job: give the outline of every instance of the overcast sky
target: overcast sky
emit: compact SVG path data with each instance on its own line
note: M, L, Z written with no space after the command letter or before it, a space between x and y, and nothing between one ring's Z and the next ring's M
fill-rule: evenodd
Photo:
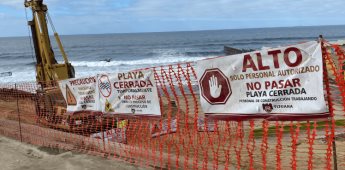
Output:
M345 0L252 0L45 0L57 31L61 34L87 34L110 33L141 32L151 32L172 31L226 29L243 28L273 27L296 26L323 25L345 25ZM25 9L23 3L24 0L0 0L0 36L25 36L29 34L26 25ZM27 14L31 19L31 10L27 9Z

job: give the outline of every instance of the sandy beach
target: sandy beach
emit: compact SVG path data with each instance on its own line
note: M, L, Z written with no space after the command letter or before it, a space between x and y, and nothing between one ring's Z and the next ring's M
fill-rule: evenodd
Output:
M23 143L1 136L0 137L0 169L5 170L58 170L62 169L69 170L96 170L103 169L101 170L114 169L120 170L122 169L131 170L135 170L146 169L141 167L141 168L122 161L113 160L105 159L101 157L75 153L68 151L61 150L57 149L52 149L43 147L39 147Z

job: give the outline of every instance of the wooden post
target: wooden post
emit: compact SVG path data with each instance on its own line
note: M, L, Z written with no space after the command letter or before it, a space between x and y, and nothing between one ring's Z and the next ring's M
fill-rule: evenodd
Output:
M335 137L333 137L332 145L333 149L333 160L334 170L338 170L337 165L337 157L336 148Z
M17 112L19 125L20 137L21 142L22 142L22 138L21 123L20 115L19 104L19 93L18 92L16 82L15 85L15 90L17 102L16 105L17 103Z
M101 131L102 135L103 149L104 154L106 152L105 145L105 137L104 133L106 133L106 131L103 132L104 128L103 130L103 116L99 119L101 119ZM97 119L96 121L98 121Z

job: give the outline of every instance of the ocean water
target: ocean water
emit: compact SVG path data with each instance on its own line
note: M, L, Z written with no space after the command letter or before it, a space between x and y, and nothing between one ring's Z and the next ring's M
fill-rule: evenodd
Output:
M204 31L169 32L155 33L108 34L96 35L69 35L61 36L61 39L70 61L75 68L76 73L76 77L78 77L100 73L109 72L127 71L135 69L155 66L166 65L171 63L195 61L211 57L220 56L224 55L223 49L224 45L242 49L260 49L264 47L274 47L288 45L310 40L316 40L320 34L324 35L324 38L330 41L345 39L345 26L315 26L311 27L273 28L245 29ZM34 52L31 46L29 37L5 37L0 39L0 74L4 72L12 72L12 76L0 77L0 83L29 81L31 82L35 81L35 62ZM54 52L57 60L61 62L63 60L53 37L51 38ZM100 61L110 58L111 62Z

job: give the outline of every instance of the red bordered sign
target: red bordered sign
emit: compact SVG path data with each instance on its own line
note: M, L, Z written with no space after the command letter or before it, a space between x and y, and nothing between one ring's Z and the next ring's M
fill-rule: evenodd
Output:
M101 96L108 97L111 95L112 91L111 83L108 76L106 75L102 75L99 79L99 84L98 84L100 92L103 95Z

